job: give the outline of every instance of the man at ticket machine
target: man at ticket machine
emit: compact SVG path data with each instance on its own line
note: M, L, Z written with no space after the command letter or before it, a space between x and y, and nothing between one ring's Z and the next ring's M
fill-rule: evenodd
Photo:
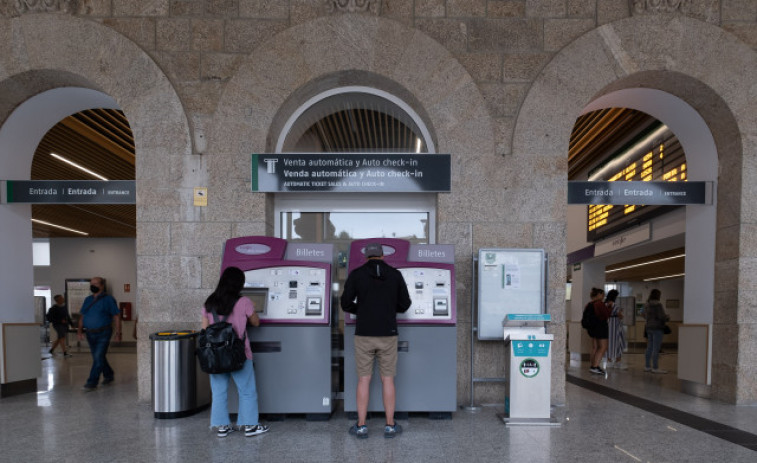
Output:
M401 426L394 422L395 398L394 377L396 373L398 337L396 314L406 312L411 305L411 301L404 278L400 272L383 261L383 246L378 243L371 243L365 246L364 252L367 262L350 273L346 281L341 299L341 306L345 312L355 314L357 318L354 343L358 380L356 399L358 416L358 422L350 428L350 433L360 438L368 438L368 430L366 423L370 384L374 360L378 360L382 384L383 401L386 417L384 437L391 438L401 432Z

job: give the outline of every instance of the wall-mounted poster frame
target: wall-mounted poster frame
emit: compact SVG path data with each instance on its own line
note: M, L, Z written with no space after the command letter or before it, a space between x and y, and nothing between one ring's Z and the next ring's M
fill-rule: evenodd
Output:
M74 319L74 314L78 315L84 301L87 296L91 295L89 278L74 278L65 280L65 297L69 313ZM102 284L105 284L104 279Z
M543 249L507 249L481 248L478 257L478 340L503 340L503 323L508 314L543 314L545 310L545 253Z

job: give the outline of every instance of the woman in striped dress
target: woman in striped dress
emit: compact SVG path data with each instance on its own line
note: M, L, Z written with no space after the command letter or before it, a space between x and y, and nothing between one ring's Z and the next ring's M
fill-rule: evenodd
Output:
M614 289L608 292L606 298L605 303L611 311L610 317L608 321L608 349L607 354L608 364L608 368L623 368L621 365L622 352L626 349L626 343L625 334L623 328L623 312L621 307L615 303L618 295L618 291Z

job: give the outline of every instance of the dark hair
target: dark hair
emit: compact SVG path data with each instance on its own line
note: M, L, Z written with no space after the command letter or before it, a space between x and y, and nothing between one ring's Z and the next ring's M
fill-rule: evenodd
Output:
M600 294L604 294L604 290L599 288L592 288L590 293L590 297L593 299L595 297Z
M619 294L619 293L616 289L612 289L607 293L606 297L605 302L615 302Z
M650 293L649 298L648 296L648 301L654 300L658 300L659 302L661 295L661 291L658 289L653 289Z
M236 302L241 297L240 293L244 285L245 279L244 273L238 267L228 267L223 271L215 291L205 300L205 307L208 312L215 310L217 314L225 316L231 313Z

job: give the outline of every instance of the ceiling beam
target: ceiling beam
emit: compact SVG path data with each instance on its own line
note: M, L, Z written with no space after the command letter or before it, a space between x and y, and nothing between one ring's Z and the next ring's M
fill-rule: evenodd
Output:
M59 123L63 125L102 147L130 164L135 166L135 154L125 149L90 127L83 123L72 117L68 117Z

